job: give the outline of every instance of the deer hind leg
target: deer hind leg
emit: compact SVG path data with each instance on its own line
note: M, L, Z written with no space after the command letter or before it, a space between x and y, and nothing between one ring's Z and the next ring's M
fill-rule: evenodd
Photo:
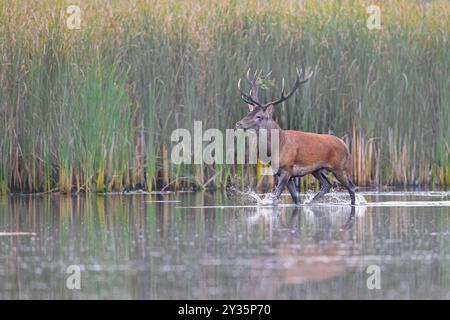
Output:
M351 201L351 205L355 205L355 186L354 184L348 176L349 175L345 172L341 171L342 172L333 172L333 173L338 181L347 189L350 195Z
M321 188L320 190L314 197L311 201L311 202L315 202L316 201L329 191L331 187L331 184L324 173L320 170L317 170L312 173L315 178L318 179L321 186Z

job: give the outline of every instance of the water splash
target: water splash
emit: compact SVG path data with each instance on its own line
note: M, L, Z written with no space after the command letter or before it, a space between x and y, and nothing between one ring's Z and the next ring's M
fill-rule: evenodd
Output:
M233 188L232 191L240 195L241 199L240 204L275 205L281 202L278 200L273 198L273 194L271 193L259 194L248 188L244 191L239 190ZM350 204L350 197L348 193L342 192L332 192L325 195L314 203L316 205L324 204L325 205L343 205ZM301 204L310 204L312 200L316 193L311 191L312 192L302 193L299 194L301 202ZM356 193L355 200L355 205L366 205L367 202L363 195ZM290 198L290 193L285 193L280 196Z
M349 204L351 200L348 193L340 192L331 192L326 194L322 197L314 202L314 204L341 205L345 204ZM355 205L367 205L367 202L364 196L356 192L355 197ZM310 204L316 193L312 192L307 192L309 193L303 194L304 198L303 200L305 204Z
M260 195L255 192L248 187L244 192L233 187L229 189L240 196L240 199L238 199L240 204L249 204L260 203L262 199L261 199Z
M235 189L233 191L241 196L241 200L243 200L243 204L255 204L255 203L262 206L272 206L277 205L281 203L281 200L276 198L272 193L259 194L255 192L249 188L248 187L246 191L242 191Z

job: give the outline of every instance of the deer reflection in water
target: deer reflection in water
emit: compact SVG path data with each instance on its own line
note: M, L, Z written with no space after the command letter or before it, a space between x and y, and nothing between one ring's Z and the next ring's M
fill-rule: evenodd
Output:
M275 224L276 228L271 229L284 234L281 241L274 247L274 255L268 257L264 256L255 257L252 263L252 274L255 280L255 285L251 290L252 297L262 299L279 297L282 289L290 285L297 285L330 279L345 275L348 269L356 266L354 262L348 260L348 256L354 253L353 240L355 236L354 227L358 217L363 213L364 207L342 206L338 207L322 206L312 206L308 207L294 208L289 218L286 208L280 210L274 207L260 209L258 215L270 224ZM251 217L254 222L255 217Z

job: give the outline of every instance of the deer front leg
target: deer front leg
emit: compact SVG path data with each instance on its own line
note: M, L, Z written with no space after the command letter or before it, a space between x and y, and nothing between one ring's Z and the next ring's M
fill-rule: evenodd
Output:
M290 174L287 172L283 171L283 172L279 174L278 184L277 185L273 193L266 195L266 197L260 201L259 200L259 204L264 205L273 205L279 203L280 197L281 194L284 189L290 178Z
M289 180L291 176L287 171L283 171L280 175L279 179L278 184L276 187L273 195L278 199L280 198L281 194Z

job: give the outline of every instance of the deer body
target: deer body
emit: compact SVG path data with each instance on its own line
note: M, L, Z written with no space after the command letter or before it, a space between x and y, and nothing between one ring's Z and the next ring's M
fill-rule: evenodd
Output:
M318 134L306 132L289 130L281 130L280 147L279 151L280 155L279 165L283 170L287 170L293 176L302 176L321 169L326 169L330 171L335 171L350 170L349 165L350 155L347 147L343 141L335 136L326 134Z
M281 98L277 100L264 105L259 102L258 95L257 73L252 81L247 77L252 86L250 93L246 94L240 89L242 98L249 105L250 113L236 124L236 128L247 130L256 130L259 140L261 130L279 130L279 140L278 171L279 181L273 195L278 199L286 185L296 205L299 201L298 196L293 178L311 174L320 181L321 187L319 192L311 201L315 201L329 191L331 184L325 174L326 170L332 172L336 178L349 192L351 199L351 204L355 205L355 186L351 180L351 156L344 141L333 135L290 130L282 130L273 118L274 109L275 105L288 99L301 84L309 80L311 74L306 77L302 72L298 77L294 87L288 95L284 96L284 80ZM269 139L268 144L273 142Z

